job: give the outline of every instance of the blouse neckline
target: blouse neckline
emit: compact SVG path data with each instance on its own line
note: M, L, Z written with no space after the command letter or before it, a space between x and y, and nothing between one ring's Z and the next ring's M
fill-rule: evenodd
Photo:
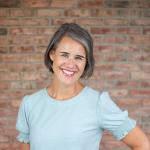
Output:
M62 103L60 104L65 103L71 103L78 100L79 98L80 100L81 95L83 97L86 92L86 91L88 88L86 85L78 94L71 98L64 100L59 100L52 97L48 94L47 88L44 88L44 91L49 100L55 103Z

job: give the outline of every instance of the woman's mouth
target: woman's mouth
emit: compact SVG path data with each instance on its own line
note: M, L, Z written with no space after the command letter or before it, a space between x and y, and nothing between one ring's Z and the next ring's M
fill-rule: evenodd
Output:
M63 74L68 77L72 77L75 73L75 71L65 70L67 69L62 69Z

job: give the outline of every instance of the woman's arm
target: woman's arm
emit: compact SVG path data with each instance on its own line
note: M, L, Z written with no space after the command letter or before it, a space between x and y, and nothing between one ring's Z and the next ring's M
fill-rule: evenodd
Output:
M21 143L20 146L20 150L30 150L30 148L29 144Z
M144 133L140 128L136 126L132 131L128 133L128 135L123 138L122 141L134 150L150 150L150 144L148 139Z

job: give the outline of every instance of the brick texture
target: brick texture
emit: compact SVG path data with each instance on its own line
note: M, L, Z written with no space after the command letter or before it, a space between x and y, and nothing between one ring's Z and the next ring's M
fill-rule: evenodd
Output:
M19 144L15 138L17 134L15 127L16 118L19 106L23 96L26 94L31 93L48 85L51 77L44 65L43 60L43 56L49 41L52 35L56 30L58 26L65 22L75 22L80 24L86 28L91 34L94 40L94 54L96 62L95 69L93 76L89 79L87 83L94 88L98 90L109 90L116 103L123 109L128 109L130 116L134 118L147 135L150 137L150 64L150 0L82 0L55 0L0 0L0 92L0 150L19 150ZM121 142L116 141L109 132L105 132L101 144L101 150L128 150L127 146Z

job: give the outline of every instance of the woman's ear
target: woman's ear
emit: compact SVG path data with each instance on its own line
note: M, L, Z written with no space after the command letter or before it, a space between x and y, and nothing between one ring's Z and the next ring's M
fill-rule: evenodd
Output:
M51 50L49 54L50 59L53 61L54 59L54 55L55 51L53 50Z

